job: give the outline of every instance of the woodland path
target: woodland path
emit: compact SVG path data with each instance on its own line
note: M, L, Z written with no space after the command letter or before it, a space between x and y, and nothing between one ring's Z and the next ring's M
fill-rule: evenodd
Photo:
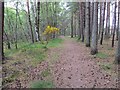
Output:
M27 76L22 76L18 78L19 79L8 86L9 87L13 87L11 88L18 87L19 84L21 84L22 88L27 88L31 87L31 84L32 82L41 80L48 81L48 80L53 81L55 87L58 88L94 88L92 87L99 88L115 88L119 85L116 84L117 80L117 78L111 75L106 74L106 72L102 69L100 67L97 63L99 62L95 61L98 59L90 55L90 48L86 48L84 43L78 42L74 39L72 39L68 37L62 37L64 36L60 37L64 40L60 45L61 46L50 48L48 49L46 60L39 64L34 68L30 68L30 71L29 69L27 73L26 71ZM51 74L46 78L42 77L41 73L45 70L46 70L49 69ZM20 80L20 83L17 81Z
M85 47L84 44L79 43L73 39L61 37L65 40L64 41L62 48L57 49L50 52L52 54L59 53L58 57L57 57L58 59L55 64L52 65L52 70L54 82L56 87L59 88L94 88L92 87L99 88L113 88L117 87L116 83L116 79L111 76L112 75L107 75L99 66L94 60L96 60L96 58L91 57L90 53L89 52L90 49Z

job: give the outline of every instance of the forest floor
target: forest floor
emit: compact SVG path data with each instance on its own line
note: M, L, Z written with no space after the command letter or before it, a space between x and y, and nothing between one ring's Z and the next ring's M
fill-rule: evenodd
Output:
M85 47L85 45L86 44L82 43L75 38L72 39L68 37L65 37L61 36L61 37L64 41L59 46L47 49L46 56L45 60L39 63L37 63L35 67L27 67L27 65L23 66L28 68L26 68L24 75L23 77L23 74L15 79L12 83L7 85L9 87L13 87L11 88L17 87L28 88L32 87L33 88L50 88L54 87L59 88L114 88L118 87L118 78L117 65L114 64L114 57L115 52L114 48L111 48L109 44L107 44L111 42L105 42L103 46L99 46L99 52L98 54L93 56L91 55L90 54L90 48ZM22 62L17 63L17 64L20 68L21 63Z

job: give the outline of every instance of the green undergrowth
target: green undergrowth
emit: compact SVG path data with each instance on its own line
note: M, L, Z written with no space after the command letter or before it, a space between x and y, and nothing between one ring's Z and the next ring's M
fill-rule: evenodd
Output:
M103 64L101 64L101 67L105 70L110 70L112 66L111 64L107 63Z
M107 73L111 75L115 75L115 72L114 74L112 69L113 67L113 63L108 63L110 62L106 63L98 63L99 66L100 64L101 69L102 69Z
M54 86L53 82L49 81L39 81L35 82L31 84L31 88L54 88Z
M4 77L3 81L4 85L14 81L15 79L19 77L19 75L23 75L21 76L25 77L24 74L25 73L26 73L31 69L35 67L40 63L45 60L46 60L47 52L46 52L47 50L43 47L46 45L39 42L37 42L33 44L27 43L18 43L18 49L12 48L11 50L5 49L4 52L6 59L8 60L3 66L6 68L8 75ZM55 38L57 39L50 40L47 47L48 49L51 48L60 46L63 41L63 39ZM39 84L40 84L41 89L43 87L52 87L52 86L51 82L46 82L42 81L44 82L38 82L40 83L38 84L34 84L33 86L39 87ZM45 77L46 77L50 75L50 71L48 70L44 70L46 71L42 72L42 76ZM13 72L18 72L16 73L11 73ZM22 74L21 72L22 70Z
M108 55L104 53L100 52L96 54L96 57L101 59L105 59L108 58Z
M15 61L16 62L20 61L23 62L21 61L26 60L27 64L32 64L30 65L35 66L39 63L40 63L45 60L45 59L47 52L46 53L47 49L43 47L46 45L40 42L37 42L33 44L26 43L20 44L22 43L18 44L19 46L19 48L17 49L12 49L10 50L6 49L5 52L5 57L6 57L11 60L12 63L11 64ZM63 39L57 38L56 39L50 40L47 47L48 49L52 47L56 47L60 46L63 41Z
M56 47L60 46L60 45L64 40L60 38L56 39L54 39L49 41L48 45L48 49L50 47Z
M18 49L15 49L15 48L10 50L6 49L4 50L5 56L12 56L18 52L28 52L28 54L29 54L31 55L34 54L34 51L36 55L38 53L40 55L42 53L40 52L40 54L38 53L39 52L39 50L38 51L36 51L37 49L44 49L45 44L43 44L39 42L37 42L33 44L30 44L30 43L24 43L22 42L22 43L18 43ZM63 42L63 39L57 38L49 41L48 45L47 46L48 48L51 48L51 47L57 47L60 46L61 43ZM36 51L36 52L35 51Z
M50 69L47 69L45 70L40 74L44 77L46 77L51 74L50 71Z

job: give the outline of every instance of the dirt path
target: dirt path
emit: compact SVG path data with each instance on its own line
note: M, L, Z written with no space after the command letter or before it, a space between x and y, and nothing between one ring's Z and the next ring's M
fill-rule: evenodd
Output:
M76 40L66 37L60 37L64 39L64 41L60 46L48 49L47 54L48 56L45 58L46 60L39 64L34 68L28 68L28 72L24 74L26 75L25 76L21 75L16 81L9 85L7 86L14 88L20 86L23 88L27 88L31 87L31 83L35 81L39 81L44 80L42 81L47 81L49 80L54 82L56 88L94 88L92 87L99 88L113 88L117 87L116 82L117 79L114 77L105 73L105 71L101 69L99 65L95 62L98 59L93 57L92 57L89 52L90 52L90 49L85 47L86 46L82 43L80 43L76 42ZM46 77L42 77L41 73L46 70L50 70L50 74Z
M117 87L116 83L116 79L111 76L112 75L107 75L104 71L100 69L99 65L94 62L95 59L93 58L91 58L89 51L88 53L88 48L86 48L81 44L77 43L75 40L67 38L61 37L66 40L64 41L63 46L62 48L57 50L58 51L51 51L55 53L59 53L58 61L52 65L52 70L54 78L54 83L57 85L54 85L58 88L94 88L92 87L99 88L113 88Z

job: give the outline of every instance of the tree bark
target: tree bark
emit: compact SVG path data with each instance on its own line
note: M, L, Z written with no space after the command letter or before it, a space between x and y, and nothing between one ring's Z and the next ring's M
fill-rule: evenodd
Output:
M9 38L5 31L4 32L5 36L6 36L8 49L11 49L11 46Z
M74 35L76 38L76 13L74 13L73 23L74 22L73 24L74 26Z
M90 2L86 2L86 13L85 17L86 15L85 20L86 20L85 23L85 29L86 41L86 47L90 47Z
M101 31L102 29L101 36L100 45L104 44L103 43L104 33L104 27L105 15L106 3L105 1L104 3L104 7L103 12L103 16L101 24Z
M36 21L37 25L37 29L38 37L38 41L40 41L40 2L38 0L37 5L37 23Z
M73 38L73 12L70 13L72 13L71 16L71 38Z
M98 36L97 38L98 34L98 3L96 2L94 2L94 11L93 22L93 26L92 35L91 48L91 54L94 55L97 53L98 53L97 45L98 41Z
M100 14L99 27L99 32L98 36L100 39L101 29L101 24L103 16L102 15L102 6L103 2L98 3L100 4Z
M0 1L0 60L2 60L4 59L3 44L3 38L4 24L4 2ZM2 62L3 62L4 61L2 61Z
M81 35L82 42L84 42L84 3L82 2L80 2L80 23Z
M80 15L81 11L81 5L79 1L78 5L79 3L79 15L78 13L79 17L78 15L79 21L78 19L79 22L78 27L79 31L78 36L78 40L82 39L81 38L81 13Z
M27 0L27 6L28 14L29 24L31 32L31 35L32 43L34 43L34 37L32 27L31 19L29 7L29 0Z
M105 37L107 40L110 36L110 2L107 2L107 12L106 25Z
M93 15L94 7L94 3L92 1L91 3L90 6L91 4L90 11L90 38L92 36L92 32L93 20Z
M18 23L18 17L17 19L18 13L18 2L16 2L16 23L15 36L15 48L18 49L17 40L17 35Z
M116 40L118 40L119 36L119 22L120 24L119 20L120 16L119 18L119 8L120 10L119 5L118 3L118 18L117 25L116 36Z
M119 35L118 42L118 46L116 51L115 62L118 62L116 63L120 64L120 23L119 24ZM119 2L119 6L118 4L119 12L119 18L120 16L120 0ZM120 17L119 20L120 21Z
M112 47L114 47L114 42L115 36L116 24L116 13L117 3L115 2L114 15L114 23L113 21L114 25L113 33L112 40Z

